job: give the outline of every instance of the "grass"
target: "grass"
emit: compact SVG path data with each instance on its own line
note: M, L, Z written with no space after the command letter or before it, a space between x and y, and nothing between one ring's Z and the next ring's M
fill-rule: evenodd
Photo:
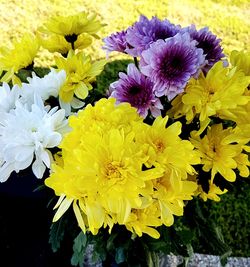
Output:
M84 0L45 0L41 1L23 0L2 0L0 3L0 22L1 26L0 33L2 45L9 46L13 38L20 38L24 32L35 32L36 28L50 16L59 15L69 15L83 10L93 12L97 12L102 21L107 24L100 33L101 38L116 31L125 29L138 19L140 14L144 14L149 17L156 15L160 18L167 18L172 22L185 26L194 23L198 28L207 26L223 40L223 46L227 54L234 49L241 50L246 49L250 41L250 36L248 33L250 26L250 2L247 0L208 0L204 1L194 0L177 0L173 1L139 0L135 1L117 0L94 0L90 1ZM95 42L92 49L89 51L95 59L106 56L101 49L102 42L100 40ZM46 51L42 51L36 62L38 65L51 64L53 56Z

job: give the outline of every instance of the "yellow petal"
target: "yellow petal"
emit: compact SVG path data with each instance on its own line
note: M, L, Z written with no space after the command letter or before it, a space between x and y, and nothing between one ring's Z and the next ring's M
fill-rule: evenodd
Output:
M63 193L59 198L56 204L53 209L54 209L54 210L58 208L62 202L64 200L65 196Z
M53 222L55 222L60 219L63 214L67 211L73 201L73 199L67 199L67 198L63 200L54 217L53 218Z
M82 215L78 206L76 202L76 199L73 203L73 208L75 215L76 216L79 227L81 228L84 233L86 233L86 229L85 224L83 220Z

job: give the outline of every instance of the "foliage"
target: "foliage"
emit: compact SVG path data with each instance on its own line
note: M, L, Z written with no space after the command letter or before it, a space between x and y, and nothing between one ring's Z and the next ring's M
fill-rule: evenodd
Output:
M82 267L83 265L83 260L85 253L87 243L87 239L86 235L82 232L80 232L78 236L75 238L73 248L74 253L73 254L71 259L71 263L73 266L77 266L78 264Z
M50 244L53 252L57 252L59 249L61 245L62 240L63 240L66 228L66 220L64 219L61 220L52 224L50 228L49 241Z
M115 60L110 62L105 65L104 70L97 78L97 88L96 90L104 95L105 95L107 90L108 90L110 84L118 79L118 73L121 72L125 72L128 64L132 62L133 61L129 60L123 59L125 60Z
M232 188L229 193L222 196L221 202L214 202L204 203L203 207L209 215L208 220L213 223L220 227L221 232L225 242L232 250L232 255L242 257L250 256L250 246L249 242L250 230L250 217L249 210L250 202L249 198L250 192L250 183L249 179L238 179Z

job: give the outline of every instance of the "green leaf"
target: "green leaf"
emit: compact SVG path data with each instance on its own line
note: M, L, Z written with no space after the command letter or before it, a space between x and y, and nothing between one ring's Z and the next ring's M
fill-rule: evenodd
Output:
M111 83L119 79L118 73L121 72L126 72L128 64L134 62L130 60L115 60L111 62L110 62L105 65L104 69L100 75L98 76L97 77L97 86L96 90L103 95L106 95L106 91L108 90Z
M82 232L80 232L78 236L74 239L73 252L72 258L71 259L71 263L73 266L77 266L78 265L83 266L85 253L86 252L87 244L87 236Z
M165 251L167 247L167 246L166 242L160 240L157 240L153 241L149 241L148 240L147 245L151 251L160 251L165 252Z
M184 245L189 245L193 238L194 238L194 234L190 229L186 230L186 228L184 231L184 229L180 231L177 231L177 233L181 240Z
M192 257L194 253L193 248L191 244L187 244L186 246L187 248L187 252L189 256L190 259Z
M115 260L117 264L119 264L124 262L126 258L124 251L124 248L123 247L119 247L116 249Z
M41 185L40 185L33 190L33 192L37 192L41 191L47 187L43 184Z
M106 245L107 251L113 251L111 250L115 249L114 241L118 235L118 233L112 233L108 239L107 242L107 247Z
M103 248L99 248L97 252L95 249L92 255L92 261L95 262L101 261L105 261L107 257L107 253L106 252Z
M50 69L49 68L39 67L34 67L33 69L37 76L41 78L48 74L50 71Z
M63 240L65 231L65 224L66 224L64 219L62 217L60 220L52 224L50 228L49 237L49 242L51 245L52 251L55 252L60 248L61 242Z
M16 75L17 75L17 76L21 81L22 82L27 82L27 78L30 77L31 77L31 71L23 69L20 69Z

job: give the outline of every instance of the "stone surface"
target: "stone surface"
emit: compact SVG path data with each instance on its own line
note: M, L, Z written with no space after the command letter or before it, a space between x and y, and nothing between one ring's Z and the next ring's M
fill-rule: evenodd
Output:
M199 254L195 253L189 260L187 264L187 267L222 267L221 263L220 262L220 257L218 256ZM172 255L168 255L163 257L160 259L160 267L176 267L180 264L183 263L183 257L179 256ZM250 267L250 256L249 258L237 257L228 257L226 266L224 267ZM93 250L92 246L88 250L87 256L85 260L85 265L83 266L90 267L102 267L102 263L91 263L91 254Z
M190 259L188 262L187 266L190 267L222 267L219 256L208 255L200 254L194 254ZM160 267L176 267L183 262L183 258L179 256L169 255L164 257L163 257L160 262ZM250 258L234 257L228 257L226 266L224 267L250 267Z

